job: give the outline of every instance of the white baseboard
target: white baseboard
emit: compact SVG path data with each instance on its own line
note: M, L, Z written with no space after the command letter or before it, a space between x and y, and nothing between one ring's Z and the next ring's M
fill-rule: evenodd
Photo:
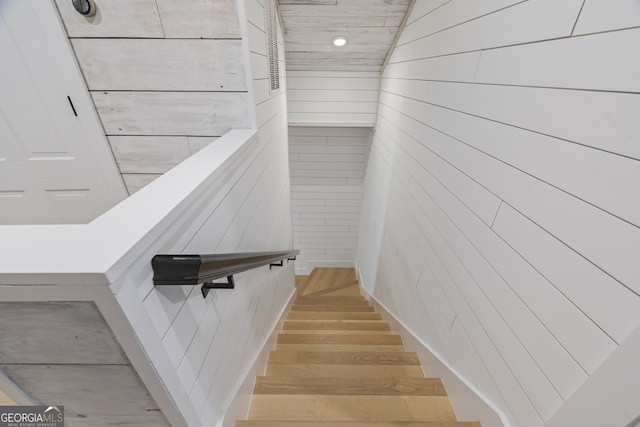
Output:
M295 263L295 275L310 275L314 268L323 268L327 267L340 268L355 268L355 261L328 260L297 260Z
M393 330L401 336L407 350L418 354L424 370L429 377L438 377L442 380L454 410L459 421L480 421L482 427L512 427L505 415L480 395L449 366L445 363L424 343L413 334L403 323L398 320L379 302L373 296L367 295L367 297L384 319L390 323Z
M266 368L269 352L275 348L277 335L281 331L284 320L292 305L295 294L295 289L291 295L288 303L283 310L278 321L269 337L265 343L260 353L247 373L241 385L226 411L222 423L222 427L234 427L236 421L247 419L255 382L257 376L264 375Z

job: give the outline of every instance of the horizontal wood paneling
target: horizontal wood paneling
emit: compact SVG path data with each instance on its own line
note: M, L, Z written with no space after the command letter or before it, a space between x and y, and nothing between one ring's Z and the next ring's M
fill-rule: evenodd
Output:
M496 158L580 198L599 206L610 206L613 213L635 224L640 224L639 207L638 202L632 195L640 192L640 184L627 178L640 173L640 164L635 160L591 149L582 145L568 143L542 134L526 131L516 127L508 126L467 114L463 114L447 109L407 100L405 105L407 113L411 115L419 114L424 123L480 151ZM576 172L570 175L566 174L566 161L571 161L576 167ZM603 172L594 171L589 167L598 162ZM513 144L514 140L520 141L516 149Z
M190 156L190 152L188 142L186 137L169 137L131 136L112 136L108 138L119 168L122 173L148 173L161 174L165 172Z
M218 39L235 38L240 38L240 29L235 2L231 0L218 0L214 1L196 0L186 2L179 0L156 0L159 12L162 19L162 27L167 38L192 38L199 39L214 38Z
M110 421L125 424L139 422L162 426L169 425L137 377L132 367L127 365L0 365L3 370L32 397L40 402L71 402L65 406L65 417L80 423L86 420L90 423L105 416L109 416ZM74 384L74 387L60 387L59 384Z
M411 15L407 18L407 24L414 22L427 14L437 8L452 0L422 0L414 5Z
M483 82L504 84L628 92L640 92L640 85L635 77L640 73L640 58L628 55L629 49L640 40L640 28L627 30L555 40L543 43L536 43L491 50L483 52L477 69L476 82ZM621 66L603 67L602 63L621 64ZM640 26L640 7L636 6L639 14L635 22Z
M640 131L639 127L634 118L640 107L637 97L631 94L585 91L542 89L526 87L462 84L432 82L429 87L428 102L438 105L551 136L638 159L640 155L637 145L632 142ZM483 102L487 98L499 100L499 102ZM584 126L585 122L590 124L588 129Z
M2 345L0 352L0 370L30 398L38 402L66 402L65 420L70 425L83 425L96 426L103 425L108 417L108 422L129 425L138 423L169 426L166 419L143 385L98 308L91 302L19 302L13 301L0 303L0 341Z
M301 272L305 271L305 265L319 261L353 261L355 254L358 234L357 227L361 201L361 186L348 182L353 179L362 180L366 165L366 143L367 133L365 129L351 128L335 128L289 127L289 146L291 186L291 210L294 220L293 230L294 246L301 250L298 263ZM337 225L330 221L351 220L350 224Z
M74 8L72 3L65 0L54 0L63 21L69 37L113 37L115 33L121 37L163 38L165 35L155 0L140 0L136 1L124 0L112 0L98 3L96 16L87 18L79 14Z
M421 17L409 23L404 29L401 36L398 41L399 46L430 34L433 34L475 19L521 2L523 0L489 0L487 1L470 3L463 6L458 2L455 1L447 2L436 8L434 6L439 2L421 7L431 9ZM425 9L412 12L414 16L418 13L420 13Z
M0 339L2 346L0 353L0 364L83 364L89 362L95 364L128 364L129 362L94 304L77 302L71 303L58 302L44 303L30 303L2 302L0 306Z
M581 12L573 33L575 35L617 30L625 28L638 27L640 22L640 6L635 0L625 0L612 3L605 0L586 0Z
M640 323L640 284L633 250L640 244L639 190L640 156L636 148L638 97L636 59L627 55L639 36L629 2L610 7L599 0L556 2L541 0L486 2L472 6L456 1L418 2L382 78L376 129L364 184L356 261L365 287L401 321L504 413L513 425L542 426L582 388Z
M526 258L536 269L550 281L582 311L587 315L617 342L621 342L632 331L633 323L627 320L637 317L640 302L633 292L625 287L574 251L567 251L566 246L511 207L504 205L496 218L494 229L499 236L522 256Z
M579 0L569 0L560 4L552 0L540 0L533 2L527 1L521 2L512 7L488 13L478 18L433 34L426 37L416 38L403 44L395 49L390 62L392 63L484 49L561 37L566 37L570 34L583 2ZM467 9L467 4L453 0L447 13L458 14L460 9ZM549 8L555 9L553 14L548 13ZM546 21L544 27L538 24L542 21ZM417 57L412 52L421 52Z
M169 139L155 138L128 140L112 138L111 142L130 195L150 181L204 146L206 141L188 140L188 137L218 137L233 128L248 128L252 121L247 98L246 67L237 9L234 0L208 1L151 0L98 2L96 16L86 18L77 13L68 1L56 0L58 9L102 123L108 136L165 137L183 137L170 143ZM266 63L252 64L254 73L266 73ZM254 44L264 50L263 32ZM262 16L261 4L254 16Z
M150 39L75 39L72 44L90 90L111 90L202 91L246 91L243 56L237 54L242 48L242 42L238 40L172 40Z
M289 124L294 125L312 126L315 124L330 127L332 123L341 126L372 126L375 121L375 115L377 108L379 77L376 73L356 72L358 73L321 71L290 71L287 76Z
M132 194L144 187L146 185L158 178L162 174L125 174L121 174L130 194Z
M219 136L234 128L248 128L249 124L246 114L246 94L242 93L173 92L93 92L92 94L97 110L101 117L107 135L156 135L173 136L177 135L202 136Z
M284 39L286 46L287 70L292 71L316 71L320 70L339 71L379 71L385 59L409 4L409 0L387 0L351 1L347 2L335 1L278 1L284 27ZM331 40L337 35L344 35L348 41L344 47L334 47Z

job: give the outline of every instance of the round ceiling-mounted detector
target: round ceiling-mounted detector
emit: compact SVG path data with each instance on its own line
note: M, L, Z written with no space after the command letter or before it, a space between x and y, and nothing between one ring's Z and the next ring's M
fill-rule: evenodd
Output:
M93 0L72 0L73 5L78 12L86 17L90 17L95 15L97 9L95 4Z

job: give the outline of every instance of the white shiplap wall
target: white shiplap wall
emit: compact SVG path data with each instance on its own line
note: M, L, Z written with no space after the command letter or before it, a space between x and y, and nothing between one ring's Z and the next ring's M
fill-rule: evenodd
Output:
M289 126L359 126L370 127L374 125L377 109L378 92L380 81L379 72L303 71L289 71L287 75L288 95L287 93Z
M236 288L232 290L216 290L203 299L198 286L170 287L152 287L148 257L140 257L140 265L122 275L122 283L112 285L112 289L165 386L189 427L221 426L228 409L270 336L294 291L293 262L285 263L284 268L270 270L268 266L235 275ZM253 126L257 131L232 159L224 163L221 171L197 186L184 203L190 210L179 205L177 218L166 233L151 239L156 253L224 253L284 250L292 248L287 141L286 93L283 74L279 93L267 92L263 5L256 0L249 0L238 9L241 20L237 34L243 36L236 55L244 60L242 68L249 70L247 81L252 83L246 93L237 94L247 98L248 108L242 117L246 126ZM235 144L238 132L243 135L250 131L229 132L205 148L208 141L190 137L185 139L197 153L125 201L133 204L145 196L162 205L167 197L183 187L179 181L168 181L177 174L198 170L204 173L209 165L214 164ZM233 101L222 107L224 114L235 112ZM200 6L211 6L219 2L195 2ZM193 108L203 104L195 102Z
M293 217L293 228L294 246L301 251L296 264L297 274L308 274L315 266L352 266L356 254L363 179L366 165L368 128L289 127L289 147L291 186L291 209Z
M365 182L357 261L365 287L470 385L503 412L512 426L544 426L640 323L640 272L636 258L640 241L640 173L638 57L630 54L640 39L640 7L629 0L612 5L605 1L496 0L474 3L455 0L417 3L383 76L376 131Z

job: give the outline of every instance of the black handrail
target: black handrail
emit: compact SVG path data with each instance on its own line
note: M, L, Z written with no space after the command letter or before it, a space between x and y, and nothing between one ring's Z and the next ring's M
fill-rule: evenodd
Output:
M155 255L152 260L152 266L154 273L153 281L155 285L196 285L202 283L202 293L205 298L210 289L233 289L235 285L232 275L269 264L271 266L283 266L283 259L295 260L300 250L289 250L287 251L218 254L196 255ZM212 281L227 277L227 283L214 283Z

